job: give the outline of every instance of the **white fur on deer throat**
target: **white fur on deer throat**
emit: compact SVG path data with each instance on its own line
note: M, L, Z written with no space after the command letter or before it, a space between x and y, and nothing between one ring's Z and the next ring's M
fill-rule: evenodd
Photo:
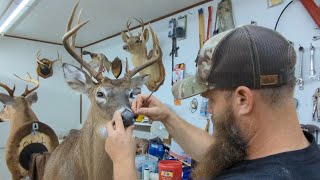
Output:
M98 134L104 139L106 139L108 136L108 132L106 128L106 124L104 125L100 125L100 127L98 129ZM128 109L126 110L133 111L129 108L124 106L119 109L118 110L121 114L124 110Z

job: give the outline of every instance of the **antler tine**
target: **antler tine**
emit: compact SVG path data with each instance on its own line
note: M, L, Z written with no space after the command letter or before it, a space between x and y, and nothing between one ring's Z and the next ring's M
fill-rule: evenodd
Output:
M37 60L40 59L40 54L41 56L40 51L41 50L39 50L36 55L36 58Z
M62 56L58 51L57 49L57 59L52 62L52 64L55 62L62 60Z
M69 37L73 36L73 41L75 41L75 32L76 34L78 30L90 21L91 20L86 20L85 22L79 23L73 28L71 30L71 27L76 10L79 4L79 2L77 2L74 7L73 9L67 25L67 29L65 34L63 37L63 44L67 52L81 65L100 83L103 79L103 78L102 74L95 71L81 56L76 53L74 48L74 44L70 45ZM78 20L80 19L80 15L79 14Z
M6 85L2 83L0 83L0 87L4 88L8 93L11 97L14 97L14 93L16 86L15 88L15 84L12 90L11 88L10 88Z
M72 39L72 47L76 48L75 47L75 42L77 34L77 31L73 34ZM78 19L77 24L80 24L81 16L83 9L81 9L78 15Z
M139 21L138 19L134 17L134 19L140 23L142 28L141 32L143 32L140 34L143 34L144 28L144 23L141 17Z
M39 76L37 76L37 79L33 79L29 73L27 73L29 77L27 78L29 79L24 79L20 77L15 74L14 75L18 78L22 80L30 83L35 84L35 87L29 90L28 88L28 84L26 87L25 91L21 96L25 97L29 94L36 90L39 86L40 85L39 80Z
M130 26L132 22L131 20L129 24L129 19L127 22L127 31L131 37L132 35L132 34L130 30Z

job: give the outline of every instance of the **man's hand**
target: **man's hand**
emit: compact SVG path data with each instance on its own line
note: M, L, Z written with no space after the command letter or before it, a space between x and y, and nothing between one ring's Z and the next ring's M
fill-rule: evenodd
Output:
M113 119L107 123L107 127L108 137L106 140L105 145L105 149L107 153L108 153L114 164L119 163L128 162L128 160L133 160L135 159L136 151L136 143L132 133L133 131L134 126L130 126L125 129L123 123L120 112L116 111L113 116ZM115 123L115 127L114 129L114 125Z
M137 96L137 97L132 103L132 109L135 114L138 114L146 116L150 119L153 120L158 120L163 122L164 121L168 118L171 113L171 112L168 107L167 107L159 101L156 97L152 96L150 97L144 105L144 107L141 106L148 97L148 95L141 95L141 94Z

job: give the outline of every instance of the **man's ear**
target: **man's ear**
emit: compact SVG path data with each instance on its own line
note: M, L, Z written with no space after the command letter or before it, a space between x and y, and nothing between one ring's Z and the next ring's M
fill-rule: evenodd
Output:
M247 87L243 86L241 86L237 88L234 93L234 99L235 101L236 109L238 109L238 113L241 115L245 115L251 112L253 108L254 101L253 98L253 94L251 90Z
M62 67L63 67L64 77L66 83L74 90L82 94L88 94L91 88L93 88L95 84L88 74L79 68L75 66L68 64L64 63Z
M123 42L127 43L128 39L129 39L128 35L124 32L122 30L121 34Z
M14 102L14 98L6 94L2 93L0 93L0 102L1 102L6 105L10 105Z
M27 102L30 104L36 103L38 99L37 92L33 92L31 93L27 96L26 97Z

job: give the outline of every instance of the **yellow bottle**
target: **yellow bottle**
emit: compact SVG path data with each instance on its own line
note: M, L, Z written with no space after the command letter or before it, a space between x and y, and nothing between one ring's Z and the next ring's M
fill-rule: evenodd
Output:
M144 119L144 115L139 115L136 120L136 122L140 122Z

